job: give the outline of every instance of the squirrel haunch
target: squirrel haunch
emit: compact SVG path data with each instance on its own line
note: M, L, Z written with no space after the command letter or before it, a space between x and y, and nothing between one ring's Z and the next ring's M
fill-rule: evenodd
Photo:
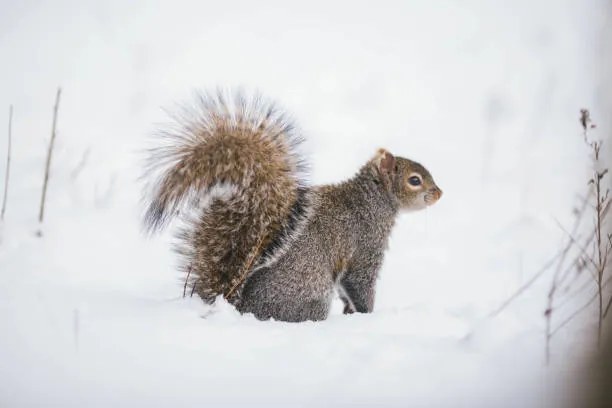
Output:
M286 116L270 103L256 97L249 98L240 94L228 95L219 92L213 95L200 95L196 108L175 116L172 129L161 133L163 144L151 150L144 178L150 180L145 195L148 205L144 220L147 228L152 231L162 228L178 213L185 225L178 232L177 252L182 256L182 267L194 291L208 304L221 294L242 312L250 312L260 319L272 318L287 321L321 320L327 317L335 288L345 304L345 313L373 311L375 283L393 223L400 210L418 210L434 203L440 198L441 192L426 169L418 163L393 155L382 148L352 179L336 185L307 187L304 182L305 166L297 150L302 140Z

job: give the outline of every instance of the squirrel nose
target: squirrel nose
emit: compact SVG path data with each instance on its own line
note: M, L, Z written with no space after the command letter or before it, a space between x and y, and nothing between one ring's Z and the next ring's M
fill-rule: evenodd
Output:
M436 202L441 198L441 197L443 193L442 190L437 187L434 187L432 190L432 195L435 203Z

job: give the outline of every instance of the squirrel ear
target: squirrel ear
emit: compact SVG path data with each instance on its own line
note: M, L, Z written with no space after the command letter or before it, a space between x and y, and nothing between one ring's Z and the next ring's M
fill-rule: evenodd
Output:
M393 174L396 160L392 154L386 150L381 148L378 151L376 156L374 160L380 172L384 174Z

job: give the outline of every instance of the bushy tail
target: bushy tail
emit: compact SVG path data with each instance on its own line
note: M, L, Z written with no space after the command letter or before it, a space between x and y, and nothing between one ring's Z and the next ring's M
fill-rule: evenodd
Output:
M147 209L143 220L149 232L159 230L178 214L187 224L179 231L177 250L183 257L183 267L193 288L206 302L213 302L217 295L223 295L231 300L236 296L247 272L252 269L256 261L291 221L295 206L301 199L304 166L296 149L302 141L285 114L276 109L273 104L256 97L218 92L214 95L200 94L194 108L186 109L173 117L174 124L161 134L162 145L150 150L144 178L150 180L146 190Z

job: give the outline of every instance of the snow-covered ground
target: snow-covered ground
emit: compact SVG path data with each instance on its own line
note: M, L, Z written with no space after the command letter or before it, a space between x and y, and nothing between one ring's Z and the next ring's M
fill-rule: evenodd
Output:
M323 1L79 2L3 2L0 6L0 176L3 181L8 107L14 105L12 168L6 216L0 227L0 406L305 406L524 407L557 406L570 390L578 358L594 346L594 322L586 318L568 326L553 339L551 366L544 365L544 312L548 280L542 279L494 319L485 318L554 255L564 236L556 223L571 224L571 210L588 177L588 162L577 119L580 107L590 107L603 135L610 125L599 68L607 4L602 1L414 1L408 2ZM141 152L156 124L167 120L161 108L189 101L194 89L244 85L277 100L292 113L305 134L313 184L346 179L381 146L427 166L444 192L443 200L425 212L402 215L395 228L379 283L374 314L343 316L338 305L327 322L294 324L261 322L222 303L207 308L196 298L184 299L169 234L148 240L140 231L140 194ZM39 228L37 217L56 86L63 88L44 224Z

